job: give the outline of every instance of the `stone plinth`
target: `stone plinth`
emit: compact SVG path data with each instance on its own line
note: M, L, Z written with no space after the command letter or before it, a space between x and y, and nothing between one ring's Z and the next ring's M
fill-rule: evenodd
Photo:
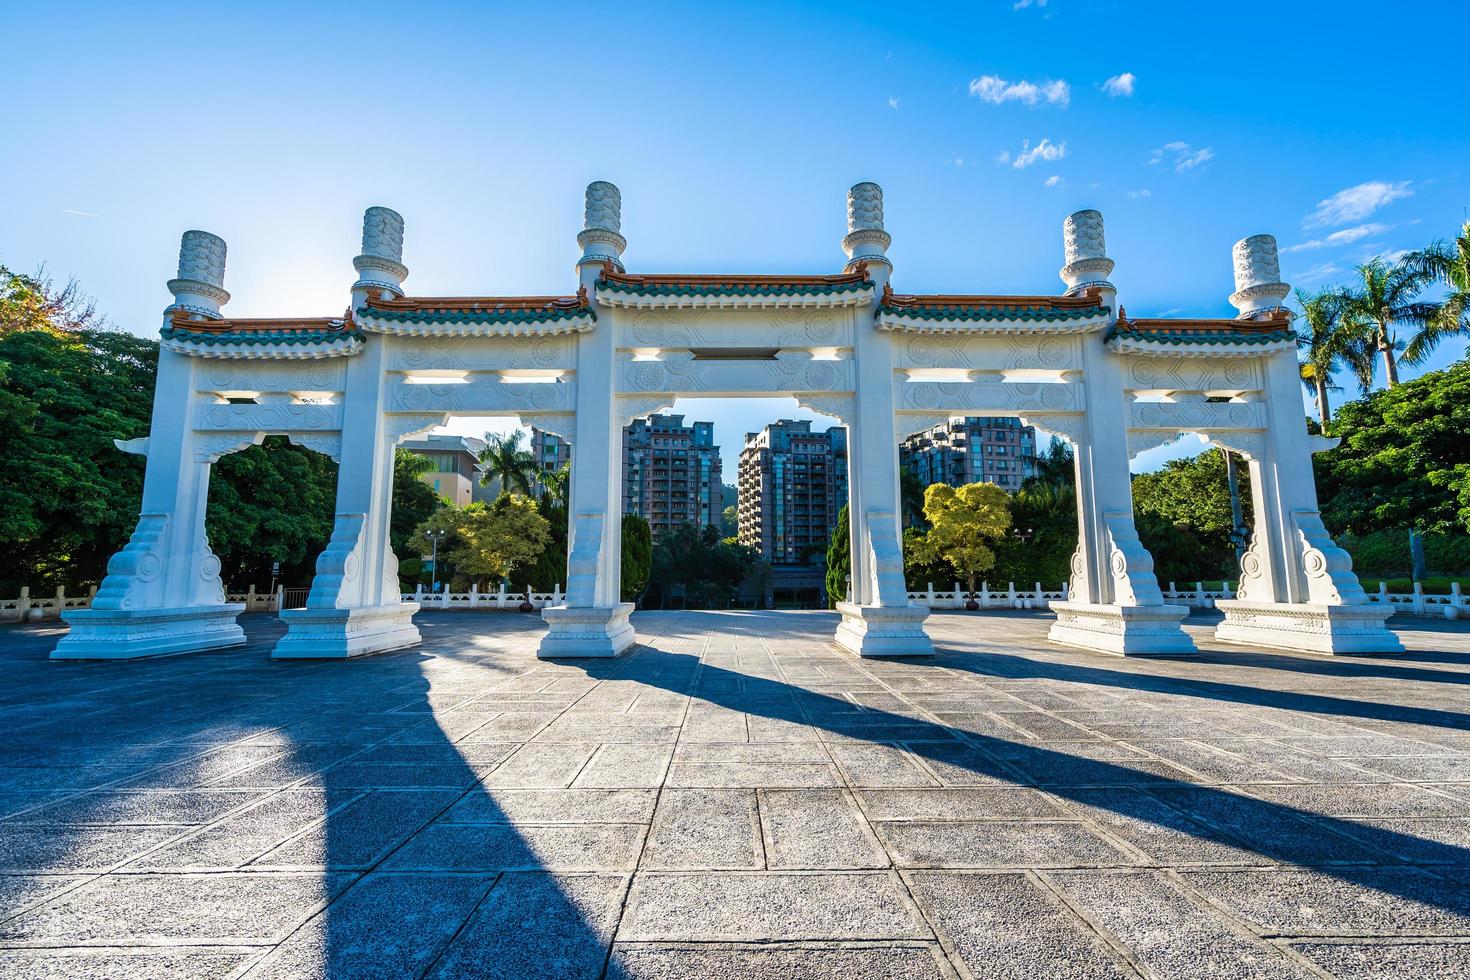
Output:
M281 618L286 623L288 632L277 644L272 653L273 659L345 659L398 649L420 643L421 636L411 617L420 609L418 603L402 602L378 606L341 609L308 608L281 611Z
M61 617L70 625L70 632L60 640L50 656L54 660L125 660L165 656L242 645L246 638L235 618L246 609L242 602L204 606L152 609L77 609L64 612Z
M1296 604L1217 599L1216 606L1226 617L1216 629L1214 638L1228 643L1325 654L1366 653L1400 653L1405 650L1398 637L1386 627L1386 620L1395 612L1389 604Z
M926 605L894 606L862 605L840 601L836 607L842 618L835 635L836 642L861 657L903 657L930 656L934 654L934 645L922 626L930 611Z
M635 608L634 603L619 603L611 607L584 607L552 606L541 609L542 618L551 626L536 652L540 659L574 658L613 658L635 643L635 631L628 618Z
M1121 656L1175 655L1196 653L1193 641L1179 626L1188 612L1187 606L1169 604L1144 606L1054 601L1049 605L1057 617L1047 636L1053 642Z

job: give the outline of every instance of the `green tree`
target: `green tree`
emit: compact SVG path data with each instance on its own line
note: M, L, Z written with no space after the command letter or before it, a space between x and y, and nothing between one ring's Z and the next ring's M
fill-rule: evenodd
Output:
M1406 261L1417 266L1432 280L1447 287L1447 293L1440 303L1437 314L1427 321L1409 343L1404 357L1414 363L1422 362L1445 338L1470 334L1470 221L1466 221L1451 245L1436 241L1427 247L1406 257Z
M536 462L532 453L521 445L522 431L517 430L505 435L486 433L487 445L480 452L479 459L485 470L482 483L488 487L497 478L503 492L519 492L527 496L532 495L538 472Z
M1132 482L1135 517L1142 543L1154 556L1156 574L1165 581L1189 581L1206 578L1229 578L1235 575L1234 545L1230 536L1234 526L1224 455L1212 448L1193 458L1170 460L1158 471L1136 475ZM1238 469L1244 499L1249 501L1248 472Z
M724 607L740 584L754 571L760 559L757 550L722 540L716 527L685 524L664 533L654 545L649 579L651 592L656 588L664 604L682 592L689 607Z
M1079 540L1075 489L1070 478L1064 484L1038 479L1029 481L1011 497L1012 533L998 540L994 546L996 558L992 581L998 586L1013 581L1024 587L1040 581L1046 588L1054 588L1069 579L1070 561Z
M1336 449L1313 456L1324 521L1332 532L1365 535L1385 529L1412 528L1427 534L1470 529L1470 393L1470 363L1463 359L1446 370L1433 372L1343 405L1337 412L1333 433L1342 441Z
M58 288L43 268L36 276L19 275L0 264L0 336L18 332L37 330L54 333L74 333L82 331L107 329L107 323L96 311L94 302L82 292L75 279Z
M434 470L436 464L427 457L399 448L395 453L393 484L393 499L390 523L390 544L399 562L399 579L405 589L410 590L423 579L422 553L410 546L410 541L416 529L440 508L449 504L419 477Z
M1297 290L1296 297L1303 310L1301 321L1306 329L1298 328L1299 344L1302 353L1300 374L1303 384L1313 393L1323 433L1327 432L1331 417L1328 392L1338 390L1332 383L1332 374L1349 359L1353 350L1349 333L1344 329L1345 295L1339 290L1325 289L1314 293Z
M1423 338L1426 327L1432 332L1441 315L1442 304L1420 300L1419 295L1434 279L1434 272L1421 257L1411 253L1393 262L1377 257L1357 268L1358 281L1343 293L1343 319L1348 337L1360 342L1354 349L1353 368L1364 391L1370 387L1376 371L1375 357L1381 358L1386 387L1394 387L1399 383L1398 370L1399 352L1403 352L1402 360L1411 366L1421 363L1433 345ZM1407 343L1394 332L1397 326L1416 327L1420 333Z
M281 563L280 581L291 584L310 582L316 557L325 546L334 523L337 464L328 457L289 443L284 436L271 436L260 445L224 456L215 466L210 483L206 519L208 541L221 563L221 579L238 587L254 583L264 589L271 582L271 562Z
M648 586L652 560L653 548L651 529L648 521L639 515L625 514L622 519L621 594L622 601L632 601L641 596Z
M69 330L64 322L55 329L32 327L0 330L0 541L7 558L0 582L10 595L21 585L80 587L100 581L109 557L126 542L137 520L145 460L119 451L113 440L129 440L149 433L158 344L115 331Z
M993 567L995 560L993 544L1011 528L1010 498L1003 489L991 483L972 483L957 488L942 484L931 485L926 491L924 513L931 526L923 538L916 557L923 561L944 561L965 580L970 591L974 591L978 576Z
M847 504L843 504L839 511L836 524L833 530L827 552L825 578L825 587L829 608L835 608L836 602L847 600L847 582L851 573L850 528L849 508Z
M465 588L472 583L484 586L507 577L515 567L531 565L550 541L549 525L530 498L519 494L503 493L493 503L475 502L462 509L446 507L437 511L417 529L408 545L421 554L430 554L433 546L426 533L430 530L448 532L437 548L440 560L454 571L453 588Z
M1040 483L1051 485L1058 488L1075 488L1075 472L1074 453L1072 447L1064 440L1052 437L1046 450L1037 453L1034 459L1035 474L1023 481L1023 487Z

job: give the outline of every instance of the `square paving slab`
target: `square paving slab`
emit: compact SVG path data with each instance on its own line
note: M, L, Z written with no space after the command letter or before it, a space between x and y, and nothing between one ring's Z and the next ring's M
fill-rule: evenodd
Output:
M830 642L836 615L817 612L637 612L638 647L613 661L537 661L542 622L516 613L434 613L420 615L421 647L348 662L271 662L281 625L273 616L242 617L248 644L232 650L133 663L51 664L55 628L0 626L0 977L268 978L449 977L842 980L1104 978L1470 978L1470 624L1396 621L1405 655L1331 658L1215 645L1209 618L1189 619L1199 655L1132 661L1049 645L1046 613L934 614L935 657L914 661L857 660Z

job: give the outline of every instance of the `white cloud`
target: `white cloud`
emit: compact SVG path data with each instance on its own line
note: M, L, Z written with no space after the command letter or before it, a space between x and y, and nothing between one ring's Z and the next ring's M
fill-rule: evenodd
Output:
M1012 165L1015 169L1023 169L1039 161L1046 161L1050 162L1064 158L1066 154L1066 145L1065 141L1059 144L1052 143L1048 138L1044 138L1034 147L1030 146L1029 140L1024 140L1021 151L1015 156Z
M954 159L954 165L957 167L963 167L965 162L963 158L957 155Z
M898 109L901 101L895 97L891 97L886 101L890 109Z
M1010 162L1011 157L1008 150L1003 150L996 156L996 164L1006 164Z
M1044 182L1044 186L1050 188L1057 187L1063 183L1063 178L1057 175L1054 175L1047 178Z
M1282 251L1289 252L1297 252L1344 245L1359 241L1365 238L1388 231L1392 226L1379 223L1367 223L1334 232L1322 238L1308 241L1293 245Z
M1151 190L1147 188L1142 188L1142 189L1127 192L1127 196L1131 199L1137 199L1146 198L1151 196Z
M1024 9L1034 6L1038 8L1045 8L1049 0L1016 0L1013 4L1013 9L1018 11Z
M1136 77L1132 72L1126 72L1106 79L1100 86L1102 91L1110 97L1132 97L1135 91Z
M98 214L88 211L76 209L63 209L63 213L69 215L87 217L98 217Z
M1344 189L1319 202L1315 210L1303 219L1302 227L1307 230L1346 224L1364 219L1392 201L1412 195L1409 181L1393 183L1382 181L1370 181Z
M1296 283L1303 284L1323 280L1342 273L1343 269L1334 263L1329 262L1319 264L1300 272L1292 273L1289 278Z
M1183 141L1174 141L1152 151L1148 163L1152 166L1168 165L1177 173L1183 174L1199 168L1215 156L1212 147L1195 148Z
M1043 103L1065 108L1070 102L1070 87L1066 81L1045 79L1035 82L1022 80L1014 82L992 75L984 75L971 80L969 84L969 93L983 101L998 105L1014 101L1033 108Z

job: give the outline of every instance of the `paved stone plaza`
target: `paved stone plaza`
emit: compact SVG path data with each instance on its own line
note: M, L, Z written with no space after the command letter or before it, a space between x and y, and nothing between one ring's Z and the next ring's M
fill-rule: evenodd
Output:
M282 631L274 617L246 616L247 647L148 662L64 665L45 660L59 629L15 626L0 632L0 973L7 977L759 977L800 978L1470 977L1470 629L1418 619L1395 624L1410 652L1390 658L1258 654L1214 645L1206 620L1186 624L1206 652L1195 658L1127 660L1049 646L1041 614L936 615L931 621L940 656L912 662L860 661L831 645L835 616L821 613L638 613L638 650L615 661L538 663L533 650L545 627L529 615L421 614L422 648L348 663L272 662L267 655Z

